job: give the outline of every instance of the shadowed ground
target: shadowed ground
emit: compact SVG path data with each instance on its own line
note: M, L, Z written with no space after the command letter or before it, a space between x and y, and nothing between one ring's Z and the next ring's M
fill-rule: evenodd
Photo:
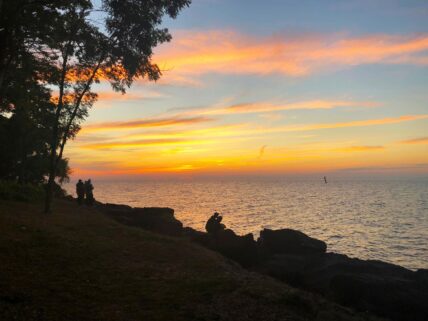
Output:
M368 316L360 315L313 295L292 288L271 278L247 271L216 253L182 239L163 236L132 227L121 225L93 209L80 208L67 201L57 201L54 214L46 215L41 213L41 205L0 201L0 320L7 320L232 320L376 320Z

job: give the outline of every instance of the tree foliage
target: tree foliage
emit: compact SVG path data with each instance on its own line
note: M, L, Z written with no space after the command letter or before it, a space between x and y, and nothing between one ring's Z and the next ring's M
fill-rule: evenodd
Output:
M113 90L125 93L135 79L145 78L151 81L156 80L162 75L159 67L152 62L153 48L172 39L168 29L161 27L163 16L175 18L182 9L190 4L190 0L102 0L100 8L94 8L91 0L20 0L8 1L0 0L0 132L12 136L12 141L2 138L1 153L0 178L15 179L22 181L47 181L46 211L49 211L55 178L65 179L69 170L63 154L67 141L75 137L97 98L92 85L101 82L109 82ZM94 24L94 14L101 18Z

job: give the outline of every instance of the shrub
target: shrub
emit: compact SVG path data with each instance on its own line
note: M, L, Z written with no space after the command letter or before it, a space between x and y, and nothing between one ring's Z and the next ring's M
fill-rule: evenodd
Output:
M45 191L43 185L21 184L16 183L18 182L10 181L0 181L0 199L5 200L11 200L27 202L35 201L43 199L45 195Z

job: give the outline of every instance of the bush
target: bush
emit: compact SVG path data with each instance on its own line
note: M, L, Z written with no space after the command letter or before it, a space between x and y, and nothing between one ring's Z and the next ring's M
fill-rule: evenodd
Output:
M17 182L9 181L0 181L0 199L5 200L11 200L27 202L35 201L44 199L45 194L45 190L42 185L22 184L18 184Z

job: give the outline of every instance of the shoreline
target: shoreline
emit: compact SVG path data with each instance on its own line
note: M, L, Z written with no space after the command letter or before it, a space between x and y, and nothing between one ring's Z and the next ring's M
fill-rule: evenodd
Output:
M399 266L379 261L361 260L340 254L328 252L326 243L291 229L274 230L264 229L257 241L251 234L241 236L228 229L210 234L186 227L174 217L174 210L170 208L135 208L125 205L96 202L94 207L80 206L72 196L55 200L55 212L49 215L43 214L37 203L0 202L0 261L0 275L4 276L5 283L0 288L0 315L6 319L55 321L126 320L142 319L155 320L222 320L226 321L245 320L251 321L304 320L324 321L339 320L356 320L426 321L428 314L428 270L412 271ZM112 318L104 317L113 308ZM117 312L127 316L120 318L114 317ZM34 318L31 311L37 311L39 317ZM63 314L74 317L58 317L57 313ZM202 310L194 309L195 305L201 304ZM177 315L177 308L184 313ZM152 303L145 305L144 300Z
M175 209L175 216L187 226L203 231L206 220L216 210L223 214L226 225L239 234L254 233L255 237L263 227L274 229L287 227L298 230L328 243L330 251L368 260L380 260L415 270L428 267L428 252L425 246L428 226L424 219L428 214L424 199L428 185L411 184L403 186L381 182L368 186L359 183L350 185L332 181L330 185L292 183L279 183L260 185L253 181L246 183L237 182L224 184L220 182L207 183L197 181L178 185L173 182L143 182L139 183L125 182L117 185L100 183L95 185L96 191L95 196L103 202L123 204L139 207L150 206L170 207ZM68 186L67 190L73 194L73 189ZM411 193L412 197L406 197L405 193ZM391 195L396 195L393 200Z
M428 269L419 269L415 271L396 265L377 260L362 260L345 255L327 251L327 243L308 236L300 231L288 229L274 230L265 229L261 231L259 239L255 240L252 234L239 236L229 229L215 236L187 227L174 217L174 210L169 208L139 208L121 204L97 203L97 208L107 215L120 223L175 237L184 238L223 255L251 271L272 277L291 286L322 295L328 299L360 311L369 311L379 316L399 321L411 320L425 321L428 311L425 302L428 302Z
M95 320L112 321L130 320L185 321L277 321L281 320L306 321L382 321L368 312L358 312L334 303L318 295L297 289L267 276L241 267L233 261L183 237L174 237L151 232L128 221L126 225L117 222L98 209L77 206L74 202L59 199L54 202L55 213L47 215L42 213L39 202L26 203L13 201L0 201L0 274L2 278L0 290L0 319L22 321L91 321ZM163 212L153 208L150 213L156 217ZM146 216L141 222L149 223ZM144 216L151 215L146 209Z

